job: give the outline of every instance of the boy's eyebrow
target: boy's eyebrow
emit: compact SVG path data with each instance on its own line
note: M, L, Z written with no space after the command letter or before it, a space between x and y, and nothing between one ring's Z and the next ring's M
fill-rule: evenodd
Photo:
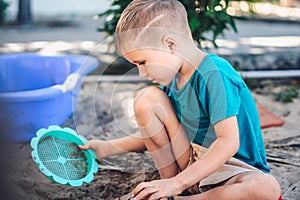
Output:
M139 63L144 62L144 60L134 60L133 63Z

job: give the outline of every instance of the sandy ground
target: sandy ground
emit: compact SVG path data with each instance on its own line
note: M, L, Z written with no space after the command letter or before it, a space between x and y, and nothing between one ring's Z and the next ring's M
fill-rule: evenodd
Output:
M114 199L129 193L139 182L157 179L158 175L151 159L147 152L129 153L103 160L99 166L99 170L95 175L95 179L91 183L78 187L62 186L52 182L42 175L33 161L30 154L32 150L28 143L17 143L4 146L4 154L6 158L1 160L2 171L2 186L0 190L3 197L8 196L4 199L20 199L24 200L41 199ZM108 82L99 84L95 82L84 83L80 94L76 113L62 125L77 129L78 133L89 139L97 138L106 139L115 138L134 133L138 131L134 119L132 108L132 102L134 91L144 86L144 83L130 84L121 84ZM300 119L300 97L294 99L293 103L284 104L274 101L270 92L264 92L261 94L253 93L256 100L272 112L283 118L287 122L281 127L274 127L263 130L269 162L273 175L277 178L281 185L283 194L286 200L296 200L300 199L300 190L299 186L300 174L300 132L298 126Z

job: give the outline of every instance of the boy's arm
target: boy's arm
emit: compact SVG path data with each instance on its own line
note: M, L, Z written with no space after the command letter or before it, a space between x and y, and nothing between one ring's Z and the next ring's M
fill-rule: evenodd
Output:
M175 179L181 186L183 190L193 185L212 173L216 170L223 164L238 151L239 147L239 133L237 120L235 115L226 119L222 120L215 124L214 128L217 136L217 138L209 148L206 154L197 161L176 176Z
M144 141L140 133L139 133L117 139L111 140L109 142L111 145L111 147L116 149L114 153L114 155L119 154L130 152L136 152L141 151L146 149Z
M106 157L125 153L130 152L136 152L140 151L145 150L145 145L142 136L138 133L139 134L135 134L117 139L110 140L106 141L102 140L91 140L86 144L82 146L78 146L82 149L92 149L96 152L97 156L97 159L100 160Z

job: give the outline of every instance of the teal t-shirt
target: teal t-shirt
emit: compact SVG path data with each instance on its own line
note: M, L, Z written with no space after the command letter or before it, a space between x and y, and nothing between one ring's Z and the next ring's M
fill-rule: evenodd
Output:
M183 125L191 142L207 147L209 147L216 138L213 126L219 121L232 116L237 116L240 138L240 148L234 157L247 163L269 174L270 170L267 164L263 138L261 133L259 117L254 100L248 88L241 77L229 63L225 59L213 54L207 54L188 82L181 88L177 90L175 78L168 87L161 86L171 100L177 116Z

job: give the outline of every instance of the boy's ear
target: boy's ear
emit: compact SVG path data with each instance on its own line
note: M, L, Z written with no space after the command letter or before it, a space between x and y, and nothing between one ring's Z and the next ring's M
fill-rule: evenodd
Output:
M163 44L167 46L171 51L173 51L176 45L176 40L172 37L168 35L166 36L164 36L163 39Z

